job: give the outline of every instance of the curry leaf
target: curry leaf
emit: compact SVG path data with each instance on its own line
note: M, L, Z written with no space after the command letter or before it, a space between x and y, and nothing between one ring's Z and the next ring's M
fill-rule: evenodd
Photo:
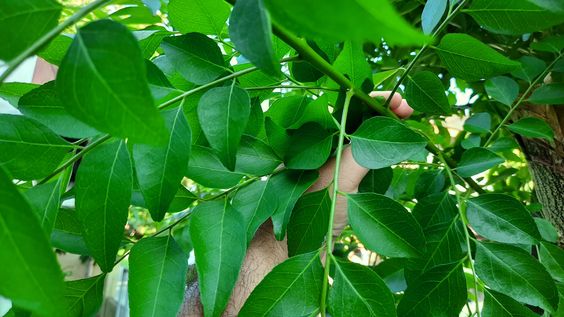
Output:
M428 114L448 114L451 112L449 103L442 83L436 75L428 71L423 71L413 75L406 85L406 98L412 108L418 111Z
M85 155L79 167L76 178L76 211L82 225L85 242L91 254L104 272L110 272L113 268L117 252L120 246L128 214L128 209L132 194L132 164L125 143L122 141L103 144L97 147Z
M169 17L173 26L183 33L198 32L206 34L211 34L220 35L227 19L230 13L229 5L225 1L219 0L171 0L168 5Z
M504 162L504 159L490 150L484 148L476 147L477 148L472 148L464 152L456 169L458 174L463 177L469 177L485 171L499 164Z
M32 208L37 214L44 231L50 236L53 230L61 202L61 179L48 183L35 186L24 193Z
M527 117L520 120L508 126L508 129L515 133L519 134L526 137L533 138L542 138L546 139L550 141L554 139L554 132L549 124L545 121L541 119L533 117Z
M102 274L100 275L84 279L69 281L65 281L65 295L67 310L70 316L91 316L97 313L102 303L103 299L104 282L106 275Z
M488 79L485 83L485 87L486 91L491 98L508 106L510 106L516 99L519 93L519 87L516 81L506 76L499 76L492 78Z
M431 34L436 26L440 22L443 15L447 6L447 0L428 0L425 4L422 14L421 20L423 32L426 34Z

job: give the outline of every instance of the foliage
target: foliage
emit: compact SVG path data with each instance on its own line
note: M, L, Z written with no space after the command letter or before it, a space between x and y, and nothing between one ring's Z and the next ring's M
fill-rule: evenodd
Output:
M334 1L270 0L96 0L83 7L51 0L3 0L0 4L0 58L6 62L6 70L0 77L0 94L24 115L0 114L0 294L13 302L15 315L24 310L38 316L91 316L100 308L105 275L129 255L130 272L129 293L132 316L175 316L182 302L189 251L194 251L204 316L220 316L227 306L248 246L260 226L271 218L276 240L287 239L290 258L273 269L254 290L240 312L241 316L326 316L456 316L460 314L528 316L544 311L547 315L563 311L564 251L557 247L554 227L538 215L529 175L516 138L540 138L552 143L555 134L545 121L530 116L512 123L514 111L525 104L564 104L564 24L564 9L559 1L521 0ZM336 186L305 194L319 176L317 169L334 156L338 169L344 144L350 142L354 158L370 171L355 194L345 194ZM21 62L34 53L60 68L56 80L40 86L3 81ZM65 282L52 249L91 256L105 273L88 279ZM415 112L411 118L401 122L389 108L390 99L368 97L371 90L402 91ZM337 194L346 196L350 226L340 235L333 253L333 223ZM378 253L378 263L351 264L351 257L361 250ZM462 129L447 128L447 118L466 118ZM471 92L470 98L461 103L459 90ZM75 200L73 208L61 202Z

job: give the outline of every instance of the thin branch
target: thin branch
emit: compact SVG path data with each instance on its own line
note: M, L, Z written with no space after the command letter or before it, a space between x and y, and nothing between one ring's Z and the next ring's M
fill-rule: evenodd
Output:
M318 86L312 86L292 85L277 85L273 86L268 86L248 87L244 89L252 91L255 90L260 90L281 89L302 89L306 90L310 89L315 90L336 91L339 91L339 89L322 87Z

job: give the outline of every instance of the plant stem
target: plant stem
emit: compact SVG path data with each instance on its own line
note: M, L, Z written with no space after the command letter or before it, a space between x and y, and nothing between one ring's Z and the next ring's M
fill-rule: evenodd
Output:
M68 160L42 180L38 182L38 185L43 184L58 174L77 161L85 154L90 151L97 146L103 143L111 138L110 135L105 135L83 148L80 152L76 154Z
M525 91L520 97L510 108L508 112L496 128L489 137L483 147L487 147L493 140L495 136L503 126L510 118L512 114L521 104L528 96L538 83L545 78L552 68L559 60L564 54L559 54L553 62L546 67L544 71L533 80Z
M333 182L333 191L329 217L329 223L326 236L325 255L325 264L322 288L322 295L320 305L321 315L325 317L326 313L326 303L328 284L333 245L333 224L336 207L337 197L339 193L339 187L338 189L340 167L345 133L345 129L350 101L354 93L351 89L347 91L340 123L340 129L336 154L334 175Z
M388 107L394 94L396 93L403 81L404 81L419 59L427 49L429 46L429 44L425 44L417 53L414 57L409 63L405 69L402 75L393 88L389 97L388 97L384 106ZM453 10L449 7L449 12L446 18L432 34L432 37L435 38L439 33L443 31L450 22L457 14L467 1L468 0L462 0L458 6Z
M454 179L453 173L451 169L448 165L443 155L440 153L439 158L445 165L445 170L446 170L450 180L452 188L455 193L458 205L458 211L459 217L465 226L464 230L467 250L467 256L472 272L474 284L474 289L476 301L476 308L477 316L481 317L481 313L479 308L478 295L478 283L474 265L471 254L471 250L470 237L468 231L469 225L466 219L463 214L462 210L463 202L461 198Z
M52 29L35 42L29 47L13 59L7 64L7 68L0 76L0 86L8 76L26 59L31 56L46 44L70 26L73 25L79 21L85 16L99 7L113 0L96 0L85 6L78 11L66 20Z

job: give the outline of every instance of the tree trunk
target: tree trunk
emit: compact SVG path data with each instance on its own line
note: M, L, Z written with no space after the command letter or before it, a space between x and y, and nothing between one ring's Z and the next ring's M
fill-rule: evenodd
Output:
M554 225L558 231L559 235L559 244L564 247L564 108L560 106L536 106L531 105L523 107L521 111L516 115L517 118L528 117L535 117L543 119L551 126L554 131L556 141L552 144L542 139L522 138L520 141L526 156L535 186L535 192L539 201L542 205L542 215Z

